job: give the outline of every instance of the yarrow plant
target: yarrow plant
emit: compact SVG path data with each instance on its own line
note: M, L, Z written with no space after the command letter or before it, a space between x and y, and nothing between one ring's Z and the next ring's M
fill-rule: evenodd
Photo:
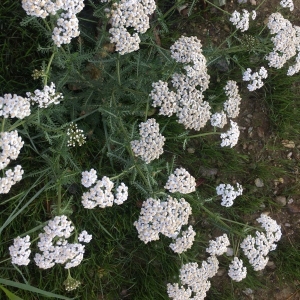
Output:
M253 91L262 87L267 77L271 84L273 73L260 65L264 58L268 63L268 67L280 68L289 63L288 76L300 71L300 27L294 26L279 13L271 14L267 25L272 36L270 44L265 41L264 30L258 36L241 34L249 29L251 19L256 19L256 11L233 12L229 20L237 29L227 38L227 45L240 44L229 49L213 46L207 50L196 36L180 36L169 48L165 49L169 31L167 21L177 7L178 3L166 11L161 9L159 0L102 0L98 1L68 0L22 0L22 5L28 16L21 23L25 26L30 25L42 35L38 48L40 55L46 54L41 65L32 67L36 86L29 89L22 87L20 95L9 90L0 99L0 168L2 172L0 188L4 219L0 228L3 238L1 253L7 252L7 261L17 266L37 265L23 279L40 269L46 270L45 277L51 290L61 289L47 279L49 274L63 284L67 293L77 289L83 281L88 288L99 285L103 288L103 295L114 298L120 297L120 291L116 289L116 278L126 278L126 285L131 281L133 273L138 283L130 289L132 297L150 299L168 295L171 299L204 299L211 285L210 279L217 274L219 267L218 257L231 251L232 260L228 266L228 276L235 281L242 281L248 275L243 259L247 258L255 270L262 270L268 261L268 252L274 251L281 236L280 226L268 216L262 215L257 220L261 225L260 230L250 233L253 227L225 218L225 210L211 211L213 198L221 199L221 205L235 213L234 200L244 192L241 184L218 184L215 196L203 200L208 185L198 157L206 163L216 163L213 155L233 154L231 148L238 144L241 128L237 122L243 102L240 93L248 83L248 90ZM199 229L199 217L205 223L213 220L227 232L204 243L203 227ZM146 262L149 275L155 270L155 290L141 286L140 264ZM229 72L221 70L223 63L228 70L237 64L244 73L235 72L234 80ZM250 59L246 66L257 64L257 71L245 67L238 54ZM162 286L160 282L174 282L175 265L179 270L179 281ZM210 135L221 135L221 145L211 143ZM201 264L189 261L195 258L199 261L201 247L206 256ZM291 1L281 1L282 6L293 10L294 6ZM90 297L98 297L99 291L89 290ZM59 267L69 274L61 280L62 272L57 272ZM274 45L272 52L261 55L269 46ZM12 269L10 265L2 266L9 275ZM76 266L78 271L74 279L70 273ZM237 246L242 236L241 257ZM125 260L135 263L124 269ZM22 233L14 223L23 224ZM17 184L25 174L24 184ZM41 285L41 280L27 280ZM265 49L259 49L263 41ZM156 272L163 267L165 272ZM193 146L190 141L197 138ZM119 271L121 276L113 278Z

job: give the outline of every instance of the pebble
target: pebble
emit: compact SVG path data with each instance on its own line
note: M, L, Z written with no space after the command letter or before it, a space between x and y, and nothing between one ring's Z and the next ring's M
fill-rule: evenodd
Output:
M256 187L263 187L264 185L264 183L262 179L258 178L256 180L255 178L255 183Z
M287 204L287 200L285 196L278 196L275 198L275 202L278 204L282 206L285 206Z
M281 142L284 147L292 149L293 148L295 148L295 144L294 141L288 140L282 140L282 142Z

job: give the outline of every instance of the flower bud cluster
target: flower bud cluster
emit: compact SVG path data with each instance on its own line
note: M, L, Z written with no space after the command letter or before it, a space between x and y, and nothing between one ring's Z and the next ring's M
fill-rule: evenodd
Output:
M241 32L247 31L249 28L249 22L250 14L247 10L243 9L242 11L243 13L241 14L240 12L236 11L233 12L229 20L231 22L236 26L236 28L241 30ZM253 21L256 17L256 11L252 11L251 16L251 17Z
M68 141L67 144L68 147L75 147L77 142L79 146L81 146L86 142L86 138L84 134L83 135L83 130L79 129L78 130L77 124L75 124L72 122L67 130Z
M81 282L71 277L69 277L64 281L63 285L65 286L65 290L68 291L72 291L78 288L81 284Z
M15 118L22 119L30 115L31 111L30 110L30 102L28 98L24 98L15 94L14 95L8 94L4 94L4 96L0 98L0 117L9 118Z
M262 80L262 79L266 79L268 76L267 70L263 67L261 67L258 72L256 72L252 73L252 71L249 67L243 74L243 81L250 81L250 83L247 87L249 91L253 91L262 87L264 84Z
M267 24L271 34L276 34L271 39L274 45L273 51L268 54L265 59L269 61L268 65L279 69L291 58L300 52L300 31L298 26L293 26L290 21L284 18L281 14L277 12L270 15ZM288 75L294 75L291 72L294 66L291 66L289 70Z
M149 16L155 11L156 5L154 0L121 0L117 3L113 3L110 13L110 20L112 27L109 31L111 35L110 42L116 44L116 49L121 55L135 51L139 49L140 37L139 39L138 33L144 33L150 28L149 21ZM136 31L132 36L126 28L131 27Z
M244 239L240 245L242 249L245 256L249 259L249 263L253 266L254 270L257 271L264 269L267 264L269 258L267 256L269 252L275 250L277 245L274 243L279 241L281 237L281 229L279 225L274 220L269 217L262 214L257 220L257 221L263 225L261 226L265 229L266 233L256 231L256 235L255 238L249 235Z
M195 37L189 37L181 36L170 48L172 57L176 62L186 64L183 68L186 74L175 73L172 77L172 85L175 91L170 91L166 82L160 81L152 84L153 88L150 95L153 101L153 107L161 106L159 114L170 116L175 113L176 113L179 123L183 124L186 129L193 129L198 130L205 126L211 115L209 103L203 100L203 93L208 87L210 77L207 72L206 59L202 53L202 43Z
M112 190L114 188L114 184L109 178L105 176L100 180L96 181L97 179L96 170L92 169L88 172L89 171L82 172L82 178L81 183L86 187L91 187L88 192L83 193L81 202L86 209L92 209L98 206L102 208L111 207L114 203L118 205L124 204L122 203L127 200L128 196L128 187L122 182L116 189L115 197L112 192ZM96 182L96 183L92 188L91 186Z
M291 12L292 11L294 10L294 5L293 0L282 0L281 2L280 0L280 5L285 8L289 8Z
M243 261L241 260L236 257L234 257L233 261L230 263L229 268L228 274L231 279L238 282L246 278L247 272L247 271L246 267L243 267Z
M33 94L29 92L26 93L27 97L33 102L38 103L39 108L46 108L51 104L59 104L62 98L63 100L63 96L61 93L57 93L55 90L55 85L52 81L50 85L50 86L45 85L43 90L35 90Z
M226 132L221 134L221 140L222 138L221 147L227 146L231 147L231 148L237 144L240 133L240 131L237 123L231 120L230 119L231 128Z
M29 257L31 252L30 247L30 238L27 234L27 236L23 238L18 237L14 239L14 241L13 245L9 247L10 257L11 255L12 260L12 264L21 265L28 265L30 261Z
M146 244L151 241L159 240L159 233L171 238L176 238L180 231L182 226L188 224L188 219L192 211L189 203L182 198L178 200L169 196L166 201L156 200L152 198L149 198L145 201L143 203L139 218L134 224L138 232L138 237Z
M78 29L78 20L76 14L82 10L84 6L84 0L58 0L54 2L51 0L22 0L22 6L28 15L45 18L49 15L55 15L61 13L57 21L57 25L53 31L52 38L55 44L59 47L63 44L66 44L70 43L72 38L79 36L80 33Z
M79 243L69 243L67 239L69 238L74 230L74 228L71 224L71 221L68 221L66 216L62 215L63 216L56 216L52 221L51 219L44 228L44 233L40 233L39 236L40 239L37 245L42 254L36 252L34 259L36 264L39 268L46 269L53 267L56 264L65 264L65 268L68 269L79 265L82 261L85 250L85 246ZM80 235L80 240L87 243L91 240L91 235L88 235L86 231L83 231Z
M172 193L178 192L183 194L187 194L195 191L196 187L196 182L194 177L190 175L188 171L186 169L182 168L177 168L174 172L174 173L170 175L166 184L164 188L168 190Z
M153 160L159 157L163 152L163 148L165 140L164 136L159 133L159 124L153 119L149 119L145 122L140 123L139 127L140 127L139 133L142 139L138 140L131 141L131 146L132 150L136 156L140 156L143 161L147 164Z
M242 186L238 183L237 184L237 191L232 185L228 184L221 184L216 187L216 189L217 195L218 195L222 196L222 200L221 205L227 207L229 207L233 205L234 198L235 200L238 196L242 195L243 190Z
M217 258L214 256L210 256L207 260L202 262L201 268L200 269L197 263L189 263L182 265L179 276L182 285L180 288L178 284L167 284L167 292L169 297L173 299L183 299L181 300L192 299L203 300L206 296L206 292L210 289L211 283L207 280L216 275L219 267L219 263ZM194 297L192 297L192 293L194 293Z
M181 253L186 251L192 247L196 234L196 232L194 231L192 226L189 226L187 230L183 231L180 232L181 237L176 236L175 242L170 244L169 247L176 253Z
M224 103L224 109L227 114L228 118L235 118L238 116L240 109L239 107L241 102L241 96L240 98L238 87L236 82L232 80L229 80L224 88L225 92L225 93L228 98Z

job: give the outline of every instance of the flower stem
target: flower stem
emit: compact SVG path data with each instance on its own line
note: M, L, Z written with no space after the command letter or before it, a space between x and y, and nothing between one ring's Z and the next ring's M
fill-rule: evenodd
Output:
M230 13L224 10L218 6L211 2L207 0L205 0L205 2L211 5L217 9L228 15L232 15Z

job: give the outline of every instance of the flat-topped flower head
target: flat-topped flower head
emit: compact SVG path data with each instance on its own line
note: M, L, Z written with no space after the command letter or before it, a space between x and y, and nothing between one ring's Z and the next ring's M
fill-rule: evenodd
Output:
M249 28L249 19L250 15L248 11L244 9L242 11L243 13L241 14L240 12L236 11L233 12L229 20L236 26L236 28L241 30L241 32L247 31Z
M170 175L166 184L164 188L168 190L172 193L178 192L183 194L187 194L195 191L196 186L196 182L194 177L190 175L188 171L186 169L182 168L177 168L174 172L174 173Z
M228 274L231 279L238 282L246 278L247 272L246 266L245 268L243 265L243 261L239 259L236 257L234 257L233 261L230 263L229 268Z
M240 133L240 131L237 123L231 120L230 119L231 128L226 132L221 134L221 140L222 138L221 147L227 146L231 147L231 148L237 144Z
M28 265L30 261L29 257L31 252L30 247L30 238L27 234L27 236L23 238L18 237L14 239L14 241L13 245L9 247L10 255L12 259L12 264L21 265Z
M242 187L238 182L236 190L232 185L228 184L221 184L216 187L216 189L217 195L222 196L222 200L221 205L227 207L229 207L233 205L233 201L239 196L242 195L243 189Z
M97 178L97 172L93 168L89 171L86 171L82 172L82 176L81 183L82 185L88 188L90 187L96 182Z
M164 136L159 133L159 125L154 118L149 119L145 122L140 123L139 127L140 127L139 133L141 138L138 140L131 141L131 147L135 155L140 157L147 164L153 160L159 157L163 152L163 148L165 140Z
M223 235L218 237L214 240L210 240L209 243L209 247L205 249L210 255L219 256L227 252L227 248L230 244L227 234L223 234Z

